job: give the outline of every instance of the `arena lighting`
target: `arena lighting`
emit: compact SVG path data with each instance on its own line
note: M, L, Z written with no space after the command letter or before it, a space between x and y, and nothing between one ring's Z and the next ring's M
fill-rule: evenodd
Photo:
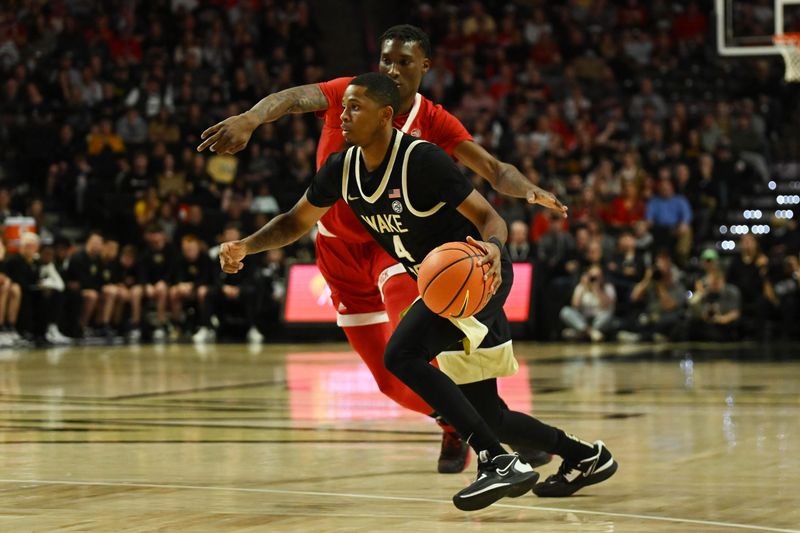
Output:
M775 181L769 181L768 184L768 188L771 190L775 190L777 185Z
M743 214L743 217L746 219L750 219L751 217L751 211L749 210L745 210Z
M723 225L719 227L719 233L723 235L727 234L728 230L727 226ZM776 216L778 216L777 213L776 211Z

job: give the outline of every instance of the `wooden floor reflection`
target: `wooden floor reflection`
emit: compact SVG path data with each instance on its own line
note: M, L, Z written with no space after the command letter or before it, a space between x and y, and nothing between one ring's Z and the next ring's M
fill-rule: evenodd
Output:
M0 353L0 531L268 531L272 532L439 531L525 532L800 531L800 346L773 347L770 352L748 345L607 346L518 344L521 373L502 382L501 393L514 408L535 411L540 418L590 439L602 438L617 456L621 469L610 482L587 489L568 499L548 500L529 495L473 513L457 512L449 498L474 476L474 461L466 473L448 476L434 473L439 441L438 429L427 419L396 407L378 393L367 371L345 345L211 346L88 347ZM555 463L540 469L543 477L555 471Z

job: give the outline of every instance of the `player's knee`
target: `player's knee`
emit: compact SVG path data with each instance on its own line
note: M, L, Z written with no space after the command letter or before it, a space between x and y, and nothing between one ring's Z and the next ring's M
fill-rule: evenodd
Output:
M397 336L393 336L389 340L384 355L384 364L385 368L398 377L402 375L409 362L412 350L409 348L408 344L397 338Z

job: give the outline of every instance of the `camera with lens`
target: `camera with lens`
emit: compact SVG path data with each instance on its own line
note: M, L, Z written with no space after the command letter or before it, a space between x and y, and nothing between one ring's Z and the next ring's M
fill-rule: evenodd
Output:
M653 272L652 276L652 280L657 282L662 280L664 276L662 271L656 268Z

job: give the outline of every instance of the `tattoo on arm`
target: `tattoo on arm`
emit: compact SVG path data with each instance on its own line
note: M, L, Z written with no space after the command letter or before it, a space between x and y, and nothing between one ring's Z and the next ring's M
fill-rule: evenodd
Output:
M494 188L499 192L508 196L519 198L528 198L533 191L537 193L542 190L532 183L514 166L508 163L500 162L497 168L497 170Z
M311 84L291 88L269 95L261 100L250 110L260 123L272 122L290 113L304 113L324 110L328 108L328 101L318 84Z

